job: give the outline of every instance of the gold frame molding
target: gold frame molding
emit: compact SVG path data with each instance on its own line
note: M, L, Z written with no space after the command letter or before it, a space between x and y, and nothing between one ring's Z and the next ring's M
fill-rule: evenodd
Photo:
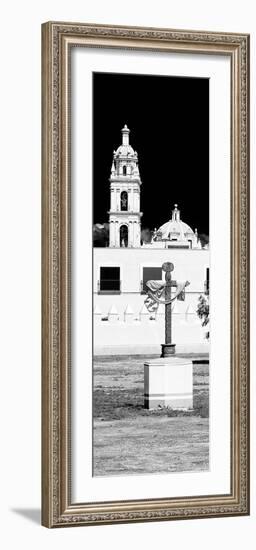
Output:
M51 527L214 517L249 514L249 34L205 32L103 25L50 22L42 25L42 243L42 483L42 522L44 526ZM146 50L202 54L229 55L231 63L231 235L231 406L231 494L176 498L71 504L71 416L70 393L71 359L70 346L71 317L70 266L71 261L70 242L70 209L71 183L70 178L69 100L70 94L69 63L71 47L85 46Z

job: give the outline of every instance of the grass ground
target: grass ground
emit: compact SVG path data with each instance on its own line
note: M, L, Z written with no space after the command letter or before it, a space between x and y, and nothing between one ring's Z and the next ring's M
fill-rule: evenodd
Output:
M151 357L131 356L121 357L99 357L94 360L94 454L93 459L95 476L112 475L119 475L208 470L209 463L209 365L202 362L193 366L193 411L183 411L166 408L159 408L155 410L144 409L144 361Z

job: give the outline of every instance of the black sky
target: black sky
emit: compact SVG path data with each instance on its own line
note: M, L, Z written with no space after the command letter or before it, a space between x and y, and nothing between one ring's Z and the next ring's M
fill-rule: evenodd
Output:
M94 223L108 222L107 212L110 200L109 181L113 152L121 143L121 129L126 123L130 130L130 143L138 153L140 175L142 180L141 195L142 227L156 228L170 219L173 203L178 203L181 213L181 219L193 228L197 227L199 232L209 235L209 79L100 73L94 73L93 84L93 149Z

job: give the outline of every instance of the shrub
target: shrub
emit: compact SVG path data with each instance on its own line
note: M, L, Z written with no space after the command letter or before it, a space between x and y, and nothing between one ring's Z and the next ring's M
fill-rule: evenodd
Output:
M197 310L197 314L200 319L202 322L202 326L204 327L208 325L209 321L209 298L206 294L205 296L201 295L200 294ZM206 338L209 338L209 332L206 333Z

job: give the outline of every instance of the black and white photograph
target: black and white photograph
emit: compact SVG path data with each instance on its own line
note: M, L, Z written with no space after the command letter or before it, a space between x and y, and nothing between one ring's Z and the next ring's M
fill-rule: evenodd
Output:
M53 22L42 25L43 78L42 215L42 312L42 452L43 466L42 481L43 525L50 527L130 523L245 515L249 513L249 207L249 114L248 109L249 77L249 35L218 32L81 23Z
M121 476L150 474L209 471L210 321L209 303L210 295L209 178L209 78L94 72L93 77L93 126L92 131L93 153L93 438L93 476Z

